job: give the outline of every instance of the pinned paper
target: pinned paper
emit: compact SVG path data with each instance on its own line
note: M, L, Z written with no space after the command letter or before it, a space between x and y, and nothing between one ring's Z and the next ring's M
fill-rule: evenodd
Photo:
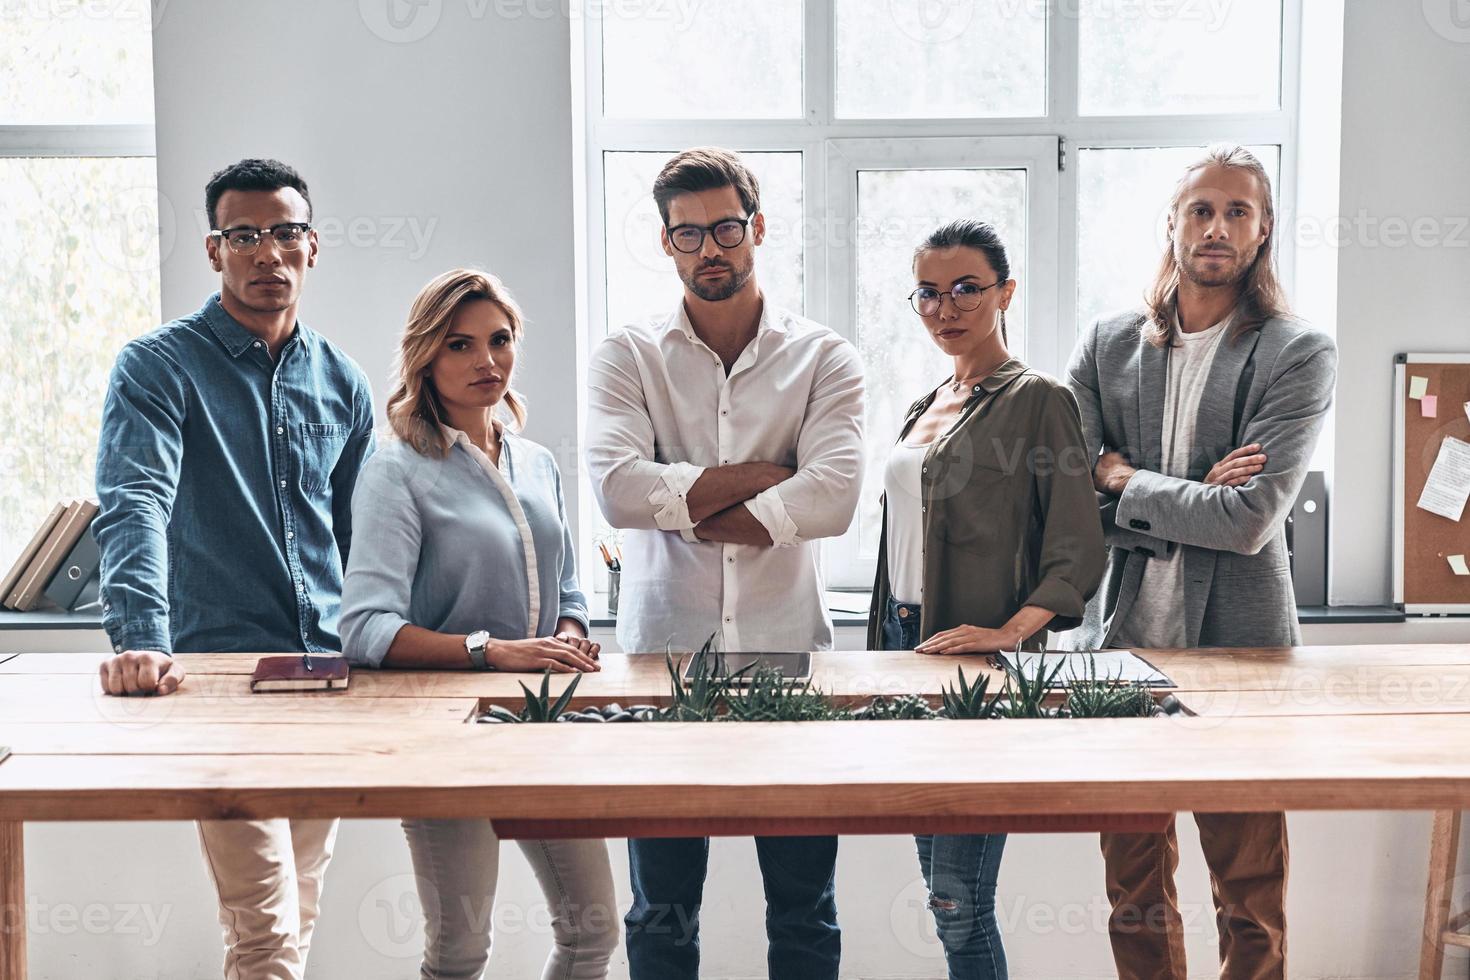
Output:
M1467 566L1465 555L1449 555L1447 559L1456 576L1470 576L1470 566Z
M1427 392L1428 382L1427 377L1417 376L1412 376L1411 380L1409 397L1413 399L1422 399Z
M1470 418L1470 402L1466 402L1463 407L1468 420Z
M1470 495L1470 443L1451 437L1446 437L1441 444L1436 460L1430 472L1417 506L1422 509L1457 522L1461 519L1467 499Z
M1437 417L1437 396L1425 394L1421 399L1421 416L1427 418L1433 418Z

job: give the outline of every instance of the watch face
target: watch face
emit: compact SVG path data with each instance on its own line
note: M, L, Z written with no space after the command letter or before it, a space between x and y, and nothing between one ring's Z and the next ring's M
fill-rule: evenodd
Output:
M472 650L484 648L488 644L489 636L488 631L480 630L469 635L466 639L466 646Z

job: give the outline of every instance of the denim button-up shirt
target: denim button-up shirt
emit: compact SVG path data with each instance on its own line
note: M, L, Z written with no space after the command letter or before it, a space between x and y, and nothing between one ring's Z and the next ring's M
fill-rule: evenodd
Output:
M103 409L96 478L100 511L93 526L102 561L103 624L116 649L151 649L167 652L336 651L342 579L351 537L350 502L360 468L374 447L372 399L368 380L355 362L301 322L274 362L265 345L225 312L216 293L200 310L128 343L115 361Z
M346 575L342 621L343 652L352 663L380 667L399 630L409 624L440 632L468 634L484 628L496 639L512 640L551 635L563 616L588 625L586 598L578 586L571 531L567 521L560 474L550 450L501 428L501 460L498 467L460 430L445 428L450 450L439 460L421 454L403 440L388 440L364 469L352 506L359 535Z

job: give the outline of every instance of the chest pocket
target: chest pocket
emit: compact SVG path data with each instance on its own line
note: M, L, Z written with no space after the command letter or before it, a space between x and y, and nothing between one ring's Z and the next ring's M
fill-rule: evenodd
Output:
M301 488L306 495L315 495L324 492L329 486L332 473L343 452L349 435L350 427L344 423L302 422L301 427L302 447L300 457Z

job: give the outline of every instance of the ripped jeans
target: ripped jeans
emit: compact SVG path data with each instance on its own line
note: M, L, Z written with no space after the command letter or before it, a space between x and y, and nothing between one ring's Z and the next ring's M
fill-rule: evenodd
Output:
M995 891L1006 835L916 835L920 867L930 895L929 905L947 959L949 980L1005 980L1009 975L995 912ZM919 641L920 606L890 599L881 629L885 649L913 649Z

